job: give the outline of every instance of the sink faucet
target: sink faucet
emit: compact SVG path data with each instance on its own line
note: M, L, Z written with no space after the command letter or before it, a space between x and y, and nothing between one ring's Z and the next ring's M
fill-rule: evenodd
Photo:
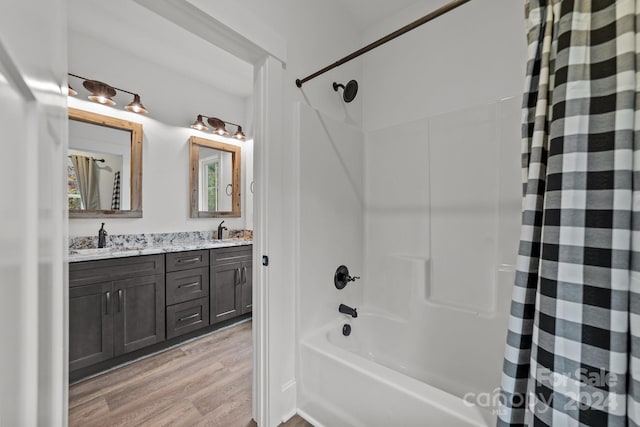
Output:
M222 239L223 237L223 230L227 230L227 228L225 227L223 227L224 220L219 224L218 229L218 239Z
M100 229L99 228L98 237L98 248L104 248L106 243L106 240L107 232L104 228L105 223L103 222Z
M352 308L344 304L340 304L339 308L339 312L345 314L352 316L354 318L358 317L357 316L357 312L355 308Z

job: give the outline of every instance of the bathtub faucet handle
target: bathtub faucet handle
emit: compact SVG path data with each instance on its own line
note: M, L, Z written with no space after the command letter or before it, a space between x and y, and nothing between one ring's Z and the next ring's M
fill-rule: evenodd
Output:
M334 284L337 289L343 289L349 283L361 278L358 276L350 276L349 271L347 267L341 264L337 269L334 275Z

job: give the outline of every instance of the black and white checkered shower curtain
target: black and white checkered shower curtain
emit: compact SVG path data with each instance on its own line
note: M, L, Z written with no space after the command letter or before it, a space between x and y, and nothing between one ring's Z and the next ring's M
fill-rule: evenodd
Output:
M498 412L498 426L637 426L640 422L640 135L639 61L640 43L640 0L603 1L529 0L526 6L529 53L523 111L523 214L516 280L511 309L502 381L502 403Z

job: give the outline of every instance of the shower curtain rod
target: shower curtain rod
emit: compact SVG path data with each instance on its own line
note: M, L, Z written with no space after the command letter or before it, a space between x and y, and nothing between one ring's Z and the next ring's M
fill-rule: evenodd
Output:
M472 0L454 0L409 24L354 52L346 56L332 64L302 79L298 79L294 82L299 89L306 82L318 76L358 57L420 26Z
M89 158L91 159L98 162L104 163L105 161L105 159L99 159L92 157ZM66 157L70 158L73 156L69 155Z

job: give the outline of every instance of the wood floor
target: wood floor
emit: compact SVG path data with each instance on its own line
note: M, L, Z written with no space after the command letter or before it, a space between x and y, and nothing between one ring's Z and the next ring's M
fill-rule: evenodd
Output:
M91 379L69 386L69 425L86 427L97 426L187 426L256 427L251 418L252 344L251 321L216 333ZM311 425L297 415L284 425L291 427L306 427Z

